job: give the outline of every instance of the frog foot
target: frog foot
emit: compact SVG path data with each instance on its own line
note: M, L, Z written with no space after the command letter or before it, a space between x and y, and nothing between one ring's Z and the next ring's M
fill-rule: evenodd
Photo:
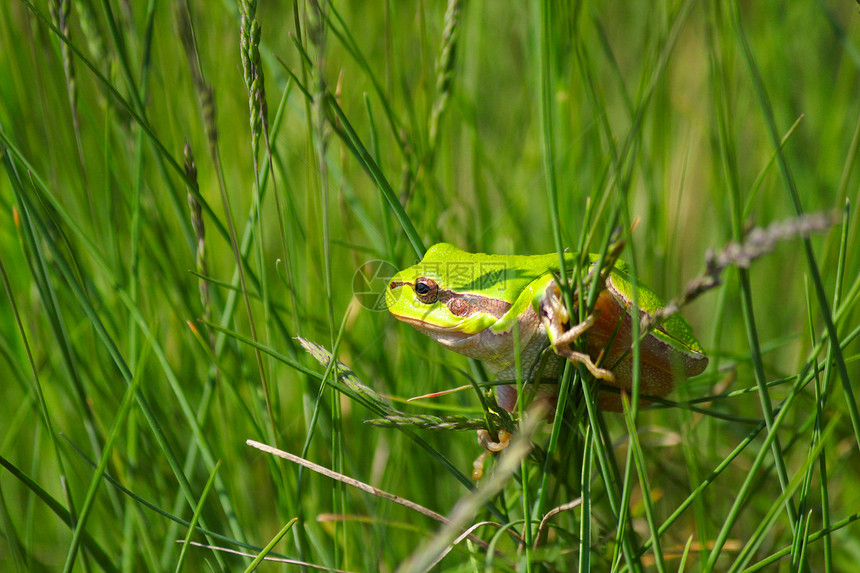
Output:
M494 453L502 451L510 445L512 434L505 430L500 430L498 434L498 441L493 440L490 433L484 429L477 430L478 442L485 450L473 463L473 468L472 477L475 482L483 476L483 466L486 459Z
M500 452L509 446L512 435L511 433L503 429L498 432L498 441L493 440L490 433L484 429L477 430L478 442L484 449L491 453Z
M588 354L576 351L569 346L592 327L596 320L596 314L590 314L581 322L566 330L564 326L570 322L570 314L561 299L559 288L554 282L546 289L546 294L540 305L540 315L542 324L546 328L547 334L555 352L572 362L583 364L595 378L611 383L615 383L615 376L611 371L596 366Z

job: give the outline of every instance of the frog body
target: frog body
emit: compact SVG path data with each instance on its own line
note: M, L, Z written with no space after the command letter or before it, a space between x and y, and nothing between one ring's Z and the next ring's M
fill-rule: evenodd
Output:
M587 356L568 349L573 332L566 331L567 317L555 284L560 262L556 253L529 256L469 253L445 242L430 247L421 262L398 273L392 278L386 291L386 303L392 315L416 328L447 348L483 362L498 380L515 380L514 324L517 324L522 371L527 378L538 375L541 380L556 378L564 357L587 364L594 375L607 384L629 392L632 385L632 292L635 285L642 314L664 307L663 301L641 282L631 280L626 263L618 261L607 277L604 289L600 292L591 323L583 326L587 342ZM669 394L679 380L702 372L709 362L689 325L680 315L675 314L640 340L640 391L641 395L661 397ZM599 393L600 407L614 411L621 410L620 394L604 390ZM511 387L499 386L497 392L500 405L511 411L516 403L516 392ZM549 340L558 353L538 365L538 359ZM575 254L565 253L567 269L573 267ZM598 255L589 255L590 263L597 263Z

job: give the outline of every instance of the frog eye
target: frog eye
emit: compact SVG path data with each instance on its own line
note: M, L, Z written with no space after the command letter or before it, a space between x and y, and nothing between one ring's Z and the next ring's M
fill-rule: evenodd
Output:
M422 303L431 304L437 301L439 289L438 290L438 285L434 280L422 277L419 277L415 283L414 289L418 298Z

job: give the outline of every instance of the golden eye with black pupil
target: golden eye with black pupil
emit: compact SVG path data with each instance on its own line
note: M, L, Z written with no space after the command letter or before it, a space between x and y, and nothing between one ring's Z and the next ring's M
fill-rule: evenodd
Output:
M422 277L420 277L415 281L414 289L419 300L423 303L428 304L432 304L437 301L439 288L437 284L434 280Z

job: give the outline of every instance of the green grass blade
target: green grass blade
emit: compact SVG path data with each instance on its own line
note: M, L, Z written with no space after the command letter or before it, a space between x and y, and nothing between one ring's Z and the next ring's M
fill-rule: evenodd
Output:
M119 437L132 406L141 381L140 372L138 373L127 387L119 409L107 437L99 462L91 479L89 488L85 497L69 548L64 569L65 573L70 573L74 566L88 519L93 508L97 494L107 467L107 463L113 452L114 445ZM141 364L145 363L142 359Z
M648 476L645 470L646 466L645 457L639 440L634 418L634 413L630 408L629 401L626 394L622 394L622 398L625 408L624 417L627 425L629 446L642 493L642 500L652 541L652 547L655 559L655 565L658 571L662 572L666 571L666 566L657 526Z
M219 460L213 469L202 492L197 506L194 511L186 536L182 545L182 549L175 569L176 573L181 573L184 567L185 559L192 535L195 531L205 502L215 482L215 477L223 462Z
M411 221L380 168L369 153L359 138L343 111L332 96L326 95L327 102L330 110L334 113L353 147L356 158L362 166L367 170L378 186L380 191L403 229L415 253L419 258L423 257L426 249Z
M68 526L70 530L74 527L74 521L66 508L33 480L4 457L0 455L0 464L13 476L31 491L62 521ZM100 566L107 572L114 572L118 571L115 566L113 557L109 555L93 538L88 532L82 531L82 543Z
M271 551L274 547L290 530L298 520L298 518L293 518L284 525L284 526L270 541L260 552L254 560L249 564L244 573L250 573L255 570Z
M841 379L847 408L854 431L856 445L860 449L860 415L845 361L838 343L839 338L830 312L830 308L824 288L819 267L809 237L804 237L802 241L821 316L832 344L837 371ZM777 154L778 161L785 186L797 215L802 215L804 211L793 176L785 157L781 151L772 107L741 22L739 12L735 4L731 2L732 12L732 23L745 57L762 110L768 132Z

